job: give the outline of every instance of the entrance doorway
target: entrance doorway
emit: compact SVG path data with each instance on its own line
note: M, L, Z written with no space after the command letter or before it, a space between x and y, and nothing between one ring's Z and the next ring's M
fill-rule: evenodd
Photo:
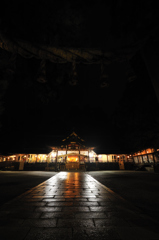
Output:
M78 155L68 155L67 160L66 166L66 170L78 170L79 168L79 159Z
M125 160L120 159L119 162L119 169L121 170L125 170L124 161Z
M76 155L72 155L67 157L67 162L78 162L78 156Z

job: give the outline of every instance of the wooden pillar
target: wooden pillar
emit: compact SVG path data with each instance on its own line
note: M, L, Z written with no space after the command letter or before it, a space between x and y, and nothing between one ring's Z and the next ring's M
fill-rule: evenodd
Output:
M155 161L154 152L152 153L153 155L153 166L155 172Z
M48 154L46 158L47 167L48 169L49 161L49 156Z
M18 154L16 154L16 162L18 162Z
M153 156L153 160L155 166L155 161L154 152L152 154Z
M80 162L80 145L79 147L79 164Z
M56 160L56 164L58 160L58 147L57 149Z
M88 163L90 159L89 160L89 155L90 149L88 149Z
M133 163L135 163L134 156L132 154Z
M67 161L67 152L68 148L66 144L66 163Z
M56 153L55 168L57 172L58 170L57 166L58 158L58 147Z

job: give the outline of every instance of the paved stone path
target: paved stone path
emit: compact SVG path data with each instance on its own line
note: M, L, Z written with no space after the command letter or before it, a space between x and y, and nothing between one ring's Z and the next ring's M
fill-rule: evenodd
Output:
M159 239L158 223L154 222L139 211L110 190L102 185L89 175L81 172L61 172L10 202L2 206L0 210L0 240L8 240L12 239L21 240L44 240L67 239L85 240L86 239L121 239L126 240Z

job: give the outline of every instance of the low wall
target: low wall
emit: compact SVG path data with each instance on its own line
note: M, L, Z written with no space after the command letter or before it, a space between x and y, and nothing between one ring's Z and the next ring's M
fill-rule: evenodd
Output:
M29 163L25 162L24 165L24 169L22 170L27 171L44 171L48 169L46 169L47 167L47 163ZM7 171L7 170L10 171L18 171L19 169L20 162L6 161L4 162L0 162L0 170ZM56 167L56 164L55 163L51 163L49 164L48 165L49 170L48 168L49 172L50 170L55 171Z
M105 163L85 163L86 169L86 171L90 171L103 170L119 170L119 166L118 162L107 162Z
M48 163L50 164L44 163L24 163L24 171L65 171L65 164L57 164L57 166L56 167L56 163ZM79 169L88 171L107 170L119 170L119 166L118 162L95 163L91 163L87 162L83 167L82 165L83 168L80 167ZM0 170L9 171L18 171L20 162L6 161L4 162L0 162ZM141 165L133 163L125 162L124 164L125 170L132 170L147 171L146 166L147 168L148 164L143 164ZM159 172L159 164L155 164L154 169L155 172ZM85 165L85 169L84 167Z
M136 167L135 163L131 162L124 162L125 171L126 170L135 170L136 168Z
M56 169L56 163L51 163L47 164L46 162L44 163L25 163L24 166L24 171L46 171L44 170L49 171L55 171Z
M3 162L0 162L0 170L7 170L5 171L9 170L7 171L15 170L15 171L19 170L19 162L7 161Z
M47 166L47 163L25 163L24 166L24 171L44 171Z
M24 171L50 171L63 170L65 169L61 169L61 164L58 164L56 167L56 163L49 163L47 166L47 163L31 163L25 162L24 165ZM114 162L115 163L109 162L111 163L107 162L108 163L85 163L85 167L86 171L104 170L119 170L119 164ZM19 162L13 162L10 161L6 162L0 162L0 170L11 170L18 171L19 169ZM63 165L65 165L64 163ZM83 169L84 171L84 168Z

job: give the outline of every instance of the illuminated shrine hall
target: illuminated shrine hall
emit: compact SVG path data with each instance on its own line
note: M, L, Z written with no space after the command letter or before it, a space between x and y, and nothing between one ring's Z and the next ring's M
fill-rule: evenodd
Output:
M43 170L86 170L89 164L95 164L95 168L98 169L99 164L112 164L105 168L110 168L111 165L117 167L114 169L125 169L125 163L144 164L153 164L158 161L157 153L158 155L158 148L157 152L153 149L149 149L134 153L128 154L122 152L118 150L107 150L107 146L102 150L100 150L95 147L86 146L85 141L81 138L74 132L72 133L60 142L56 145L48 147L48 151L41 149L34 151L19 152L7 154L0 154L0 168L2 169L10 166L11 169L14 164L18 164L17 170L21 170L30 169L31 171L30 165L34 170L35 164L38 170L43 164Z
M97 154L93 151L94 147L86 147L85 145L85 141L78 136L75 132L72 132L69 136L62 140L62 143L60 147L52 147L51 146L52 150L48 156L50 162L54 162L56 161L60 163L64 163L67 170L68 169L75 168L75 169L79 169L80 165L84 164L85 162L90 161L94 162L97 157Z

